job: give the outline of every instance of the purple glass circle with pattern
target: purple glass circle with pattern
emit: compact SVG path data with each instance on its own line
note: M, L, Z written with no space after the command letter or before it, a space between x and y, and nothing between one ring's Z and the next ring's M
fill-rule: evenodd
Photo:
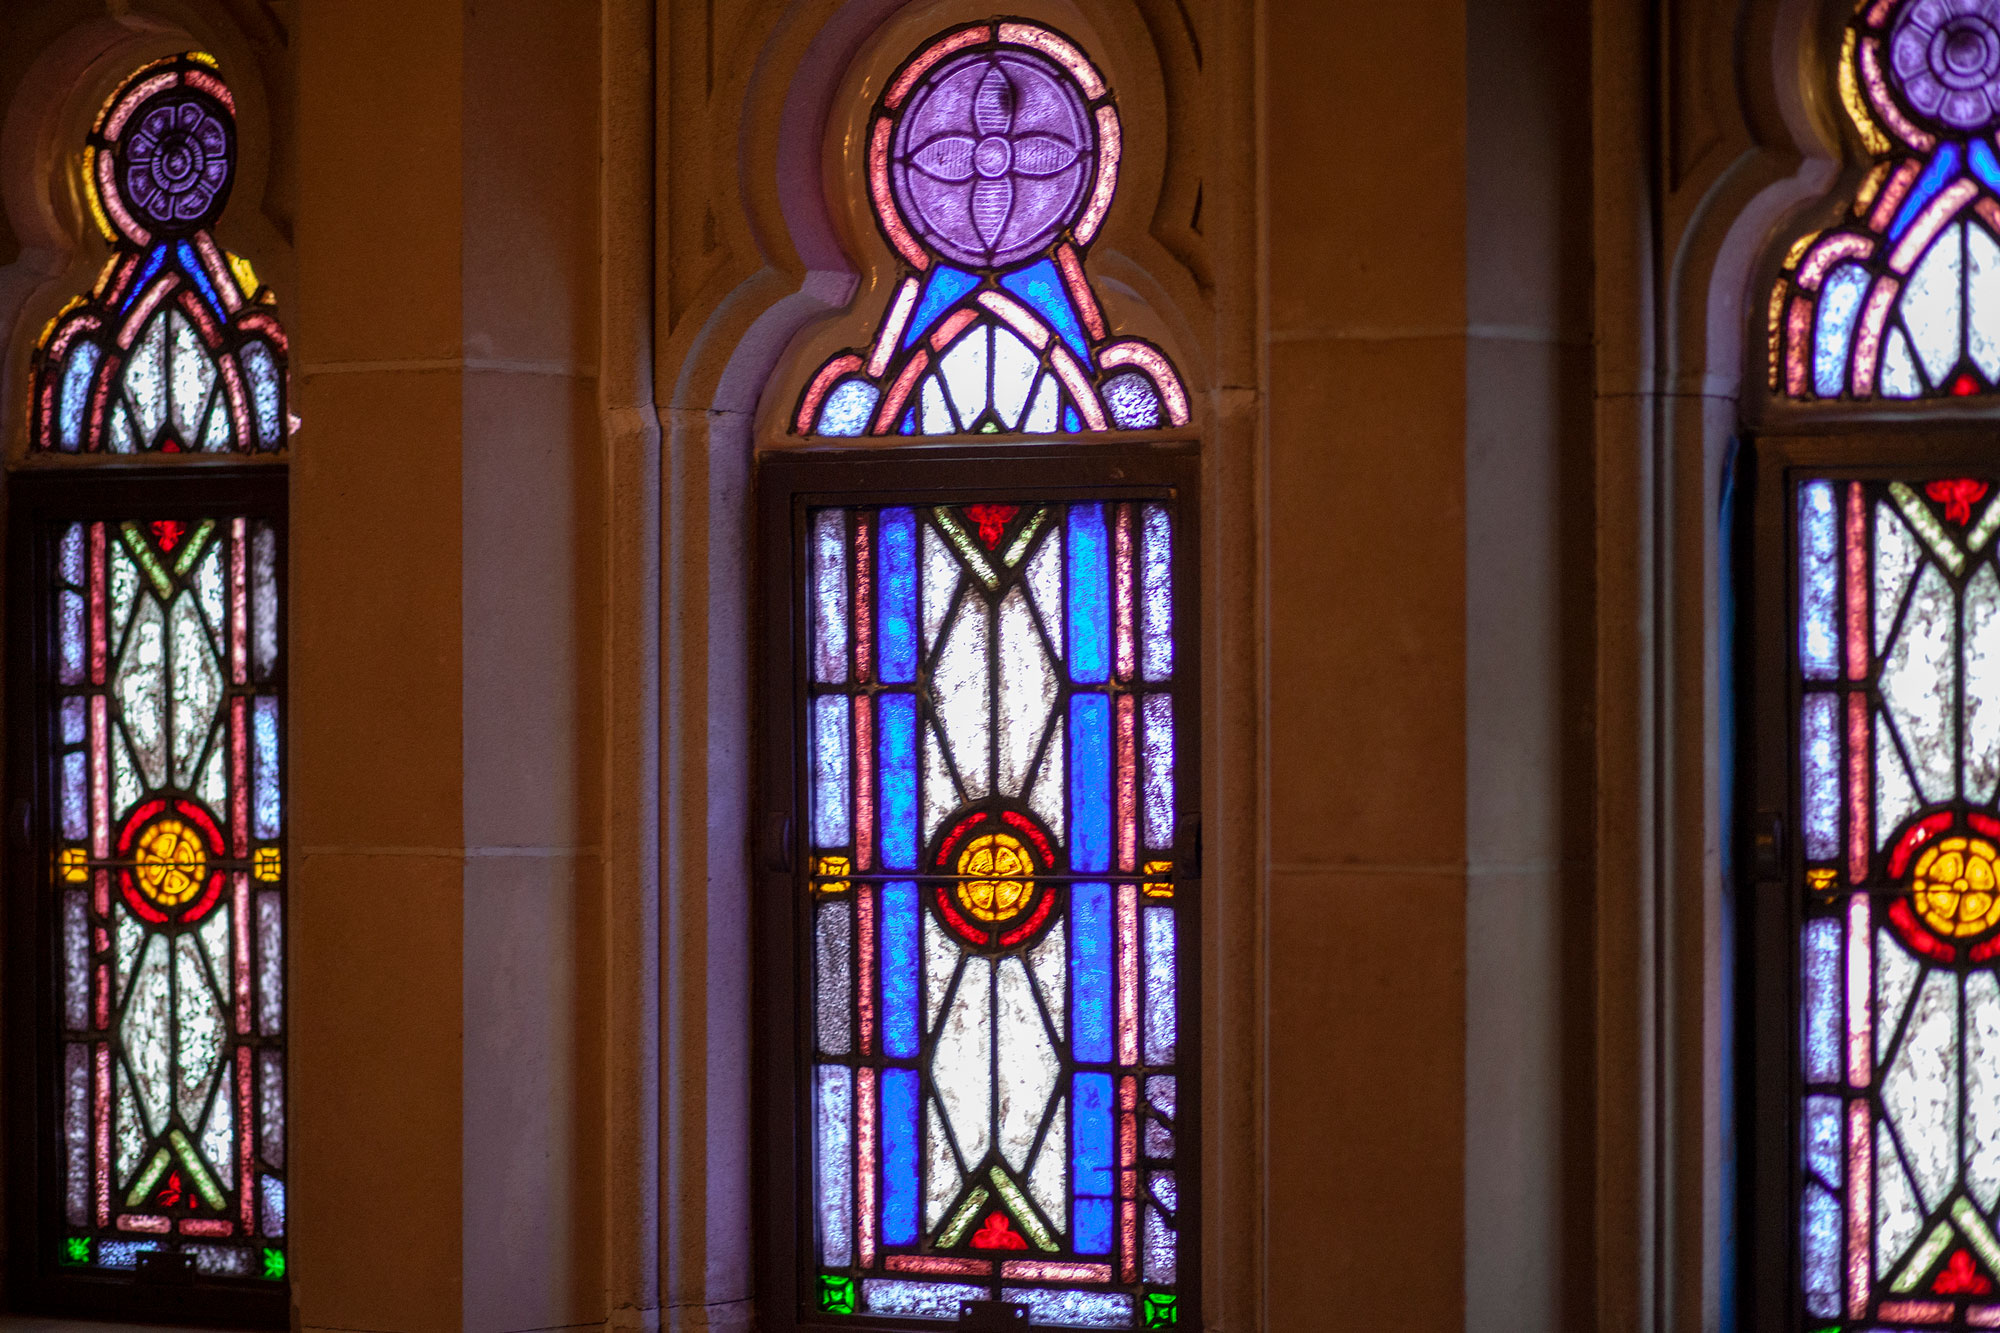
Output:
M1096 163L1096 130L1082 92L1065 70L1036 54L1017 49L972 52L941 63L918 84L891 144L890 176L896 204L907 225L927 247L951 262L977 268L1005 268L1044 249L1081 211Z
M1890 70L1904 98L1914 110L1955 131L1974 132L2000 122L2000 0L1917 0L1898 17L1890 37Z
M207 97L177 89L152 101L135 113L118 146L120 191L128 208L150 227L168 232L190 231L211 223L221 212L233 168L233 137L225 113Z

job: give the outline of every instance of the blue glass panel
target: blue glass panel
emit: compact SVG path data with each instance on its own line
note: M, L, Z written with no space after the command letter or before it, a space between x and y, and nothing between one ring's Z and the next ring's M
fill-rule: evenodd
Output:
M827 849L847 847L851 838L851 756L850 697L844 695L824 695L812 700L812 761L813 783L812 822L815 847Z
M127 291L123 305L123 310L129 310L147 286L158 273L168 258L170 247L162 243L152 250L138 276Z
M254 751L253 756L254 836L266 839L278 837L281 827L279 772L279 729L278 700L270 696L261 696L255 699L253 729Z
M1969 165L1976 176L1991 189L2000 191L2000 161L1996 161L1993 149L1984 138L1972 140L1969 155Z
M1960 163L1960 149L1955 142L1947 140L1940 147L1923 173L1891 225L1888 234L1892 241L1899 239L1911 226L1922 211L1958 174Z
M878 818L883 867L892 870L915 870L918 855L917 708L914 694L885 694L877 699L877 720L880 752Z
M881 1122L884 1146L883 1167L882 1240L889 1245L911 1245L917 1241L919 1198L919 1076L916 1070L891 1068L881 1071Z
M1074 1249L1081 1254L1105 1254L1111 1251L1114 1183L1113 1080L1108 1073L1078 1073L1073 1076L1072 1101L1072 1173Z
M904 335L902 346L907 348L915 345L945 313L963 297L979 285L981 279L971 274L940 264L934 267L926 279L916 310Z
M1067 553L1069 585L1068 618L1071 680L1080 684L1096 684L1108 681L1110 664L1110 557L1108 529L1103 505L1070 506Z
M1070 911L1072 1055L1080 1063L1106 1063L1112 1059L1112 903L1109 885L1098 883L1080 883L1072 886Z
M224 313L221 300L208 276L188 242L184 240L178 243L177 252L181 267L192 280L213 312L219 317L223 317Z
M1077 695L1071 699L1069 737L1070 752L1071 868L1077 872L1092 873L1110 870L1112 835L1111 750L1111 709L1109 697L1102 695Z
M895 1058L915 1058L919 1052L920 1026L919 975L920 945L920 910L917 884L909 882L889 882L883 886L881 918L882 950L881 976L884 1052Z
M65 450L76 450L81 440L89 394L102 354L98 344L87 340L78 340L68 359L62 379L57 421L59 446Z
M880 678L884 683L900 684L915 681L918 662L917 605L917 523L913 509L897 508L881 510L879 525L879 574L878 578L879 668Z
M1176 970L1176 935L1173 909L1166 907L1148 907L1144 913L1145 988L1142 1021L1145 1060L1150 1065L1167 1065L1175 1062L1177 1037Z
M853 1238L852 1071L845 1066L825 1065L818 1068L817 1164L820 1225L820 1261L828 1266L843 1267L851 1263Z
M1051 260L1043 259L1037 263L1003 276L1000 280L1002 286L1021 299L1046 320L1088 365L1090 361L1089 345L1060 273Z
M1857 317L1870 282L1869 273L1859 265L1845 264L1835 270L1823 283L1817 310L1814 361L1814 391L1823 397L1838 397L1846 383L1850 348Z
M904 435L917 435L918 427L915 409L907 410L898 427L898 433Z
M1068 433L1080 433L1082 429L1082 422L1074 406L1065 406L1063 416L1064 430Z
M1803 1025L1805 1078L1811 1083L1831 1083L1841 1078L1840 1037L1842 1010L1840 954L1842 927L1837 920L1821 918L1811 921L1804 927L1802 948L1804 1003Z
M1835 625L1836 573L1836 530L1833 486L1823 480L1802 486L1799 492L1800 603L1801 667L1808 679L1830 679L1836 676L1838 641Z
M1842 1099L1835 1096L1815 1095L1806 1098L1806 1114L1802 1137L1804 1167L1830 1186L1837 1186L1843 1178L1842 1163L1843 1154Z
M79 697L64 699L60 709L62 742L68 745L81 745L86 738L86 711L85 700Z
M1838 857L1840 849L1840 775L1839 696L1825 692L1806 695L1802 712L1803 733L1801 744L1804 839L1807 859L1827 862Z

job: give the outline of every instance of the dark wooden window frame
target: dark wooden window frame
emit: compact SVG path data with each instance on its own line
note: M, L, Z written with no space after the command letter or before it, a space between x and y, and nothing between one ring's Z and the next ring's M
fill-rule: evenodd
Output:
M135 466L95 459L86 464L25 468L7 477L5 958L4 1015L7 1232L8 1307L24 1313L222 1328L268 1329L290 1326L289 1279L203 1279L192 1285L171 1285L58 1266L54 1240L61 1232L60 1117L50 1092L56 1087L55 1000L58 960L53 898L45 870L52 863L56 814L46 682L52 678L53 634L30 632L53 627L50 525L74 520L246 517L270 520L278 530L279 589L287 588L287 477L282 463L215 463L194 459L176 466ZM280 591L280 643L290 599ZM284 697L286 671L283 667L275 692Z
M806 1238L810 1220L799 1189L809 1170L811 1146L800 1075L811 1059L797 997L809 993L803 887L808 871L803 753L807 634L802 564L807 548L806 512L813 506L1030 500L1135 500L1171 497L1177 506L1175 559L1177 880L1182 892L1178 961L1180 1048L1176 1159L1179 1165L1179 1327L1200 1329L1201 1099L1201 652L1199 446L1186 441L1153 444L913 444L891 449L818 448L774 450L762 455L757 466L758 706L757 828L753 833L755 1236L758 1248L756 1306L765 1330L905 1330L941 1327L938 1321L822 1315L810 1306Z
M1803 1303L1798 1207L1801 1167L1800 983L1797 943L1806 895L1797 757L1799 690L1792 673L1799 561L1789 532L1795 479L1916 481L2000 471L2000 449L1994 424L1889 420L1762 433L1745 449L1734 522L1725 522L1726 576L1737 596L1734 627L1724 626L1735 661L1724 682L1735 721L1735 826L1727 885L1734 895L1729 914L1737 933L1734 957L1737 1153L1736 1227L1739 1238L1738 1328L1806 1330L1832 1321L1807 1316Z

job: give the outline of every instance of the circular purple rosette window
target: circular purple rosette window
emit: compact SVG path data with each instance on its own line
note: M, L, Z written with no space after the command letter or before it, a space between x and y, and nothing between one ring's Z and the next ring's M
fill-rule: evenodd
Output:
M1066 72L1035 54L1013 49L971 53L943 63L920 83L896 131L891 150L891 178L897 206L912 231L932 250L954 263L981 268L1004 268L1041 250L1076 217L1084 202L1096 156L1095 128L1083 96Z
M219 110L199 96L171 93L138 112L118 148L123 167L119 178L126 205L151 226L168 231L191 230L212 221L221 210L232 167L232 138Z
M1890 64L1904 98L1916 111L1956 131L1975 132L2000 121L2000 0L1916 0L1899 17L1890 36Z

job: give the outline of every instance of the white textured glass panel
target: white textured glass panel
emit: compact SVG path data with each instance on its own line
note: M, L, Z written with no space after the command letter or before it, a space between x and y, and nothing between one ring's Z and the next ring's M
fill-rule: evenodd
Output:
M1877 503L1875 522L1875 645L1878 655L1886 651L1890 634L1906 599L1912 577L1921 559L1921 551L1914 536L1890 504Z
M852 1071L842 1066L822 1065L817 1068L816 1146L821 1263L833 1267L846 1267L853 1259L853 1104Z
M820 435L832 437L857 437L865 432L879 402L879 390L864 380L850 379L844 381L829 394L822 407L818 429Z
M1964 593L1963 630L1965 724L1964 793L1967 800L1982 805L1992 801L2000 774L2000 580L1992 563L1984 564L1973 577Z
M155 314L140 336L126 365L123 382L134 416L138 448L150 448L167 419L167 342L165 314Z
M253 671L259 680L268 679L276 666L279 644L277 576L277 534L269 525L260 523L253 530L250 559L252 580L251 595L253 625L251 639ZM218 613L212 621L220 629L221 619ZM215 550L219 554L221 544L217 543Z
M1032 809L1048 829L1052 830L1058 842L1067 842L1062 833L1066 826L1064 796L1066 763L1064 738L1065 724L1059 710L1036 777L1030 789L1029 800Z
M983 599L967 595L947 636L933 676L933 695L954 764L967 799L978 800L989 794L992 763L991 690L988 619Z
M1025 411L1038 367L1036 354L1009 329L995 328L993 335L993 406L1004 431L1016 430Z
M1989 382L2000 377L2000 247L1984 226L1973 223L1967 226L1968 310L1969 355Z
M958 427L951 415L943 389L937 375L933 373L924 377L920 398L920 421L921 433L928 435L952 434L957 433Z
M165 1131L171 1098L171 1072L172 1022L168 942L165 936L152 936L147 943L120 1029L149 1131L156 1135Z
M1028 1179L1029 1191L1036 1204L1058 1234L1067 1227L1068 1184L1067 1117L1066 1098L1058 1098L1054 1116Z
M1876 1059L1879 1064L1886 1064L1890 1044L1914 993L1922 966L1901 945L1891 931L1881 928L1876 933L1875 959L1876 963Z
M1922 981L1900 1046L1882 1079L1882 1103L1904 1147L1913 1179L1927 1210L1940 1207L1957 1178L1959 1089L1958 987L1954 977L1934 970Z
M269 347L261 341L253 340L244 345L238 356L250 390L250 397L259 443L266 448L274 448L283 440L285 429L279 415L280 400L278 372Z
M1892 328L1887 336L1879 378L1880 391L1884 397L1906 399L1920 396L1923 390L1909 342L1900 328Z
M998 1129L1002 1156L1016 1173L1026 1171L1032 1146L1060 1074L1057 1056L1041 1017L1026 968L1018 956L1003 959L998 965L997 1020Z
M851 839L850 760L850 701L846 695L824 695L812 701L812 741L814 782L813 825L815 844L821 848L844 848Z
M201 1125L209 1083L222 1056L223 1022L221 1010L192 936L182 935L176 941L176 1042L178 1049L177 1105L184 1124Z
M1888 1125L1877 1124L1875 1161L1875 1269L1878 1280L1886 1277L1917 1236L1922 1220L1914 1191L1897 1155Z
M973 430L987 403L990 328L981 326L974 328L960 339L941 359L940 369L958 419L967 430Z
M932 726L927 723L922 727L923 745L923 840L927 845L948 817L961 803L962 797L946 765L944 748Z
M1009 591L1000 608L1000 687L998 757L1000 794L1013 798L1020 795L1057 698L1058 679L1041 638L1034 625L1025 593L1017 586Z
M1848 358L1856 317L1870 281L1867 271L1858 264L1842 264L1824 280L1818 305L1814 357L1815 391L1822 397L1838 397L1845 385Z
M924 651L927 655L934 649L949 610L952 596L960 579L960 567L945 540L930 523L921 524L924 562L924 575L922 591L922 612L924 623Z
M1965 979L1966 1028L1965 1071L1965 1181L1976 1202L1989 1216L2000 1203L2000 983L1990 971L1971 972Z
M1881 850L1908 818L1916 812L1919 801L1895 742L1887 717L1879 714L1875 718L1876 740L1875 778L1876 782L1876 849Z
M142 596L113 687L128 734L148 787L164 786L167 778L167 695L165 683L166 627L161 607L155 597Z
M845 513L838 510L822 510L815 516L812 555L814 598L812 619L814 679L821 683L845 683L848 679L849 639L849 594L847 574Z
M217 380L217 370L193 327L178 310L169 311L172 418L175 434L182 444L190 449L199 448L206 422L209 396Z
M925 1179L925 1231L934 1233L957 1196L963 1182L956 1156L946 1133L941 1113L935 1098L927 1098L925 1105L926 1174Z
M935 1029L962 951L951 936L932 914L926 912L923 917L925 950L926 1006L925 1028L927 1032Z
M866 1279L862 1284L865 1303L869 1313L957 1321L961 1302L986 1299L989 1293L985 1287L953 1283L884 1279Z
M1006 1288L1003 1294L1006 1302L1029 1306L1031 1324L1081 1328L1125 1328L1133 1326L1133 1298L1122 1293L1037 1289Z
M201 1154L226 1188L235 1188L234 1114L226 1077L212 1098L206 1125L201 1134Z
M1063 656L1065 619L1061 594L1062 564L1062 529L1052 527L1027 565L1027 585L1032 595L1035 608L1048 639L1058 657Z
M990 1126L992 1107L992 963L982 958L968 959L939 1035L932 1063L932 1077L963 1159L975 1163L985 1156L991 1142Z
M1963 225L1955 225L1941 232L1910 277L1900 302L1901 316L1930 383L1940 384L1960 358L1961 342Z
M135 1088L123 1063L116 1068L116 1186L122 1189L130 1185L149 1140L150 1131L140 1110Z
M853 1038L854 961L852 924L853 906L850 900L843 899L819 905L816 936L816 985L817 1035L822 1054L845 1055L851 1051Z
M176 599L169 612L168 634L172 652L171 664L173 737L171 748L173 779L176 785L192 789L220 702L224 685L222 671L194 599L184 595Z
M1035 392L1025 423L1022 427L1022 433L1053 433L1057 428L1060 403L1060 393L1053 375L1044 373Z
M1065 1036L1065 996L1067 992L1067 943L1065 930L1049 930L1040 942L1027 953L1029 964L1058 1040Z
M1175 1062L1177 1041L1176 932L1173 909L1164 907L1148 907L1144 912L1145 979L1143 1027L1145 1060L1150 1065L1168 1065Z
M1919 790L1929 802L1944 803L1957 795L1957 609L1954 595L1941 569L1929 564L1917 582L1906 620L1881 672L1881 692L1899 734L1910 753Z

